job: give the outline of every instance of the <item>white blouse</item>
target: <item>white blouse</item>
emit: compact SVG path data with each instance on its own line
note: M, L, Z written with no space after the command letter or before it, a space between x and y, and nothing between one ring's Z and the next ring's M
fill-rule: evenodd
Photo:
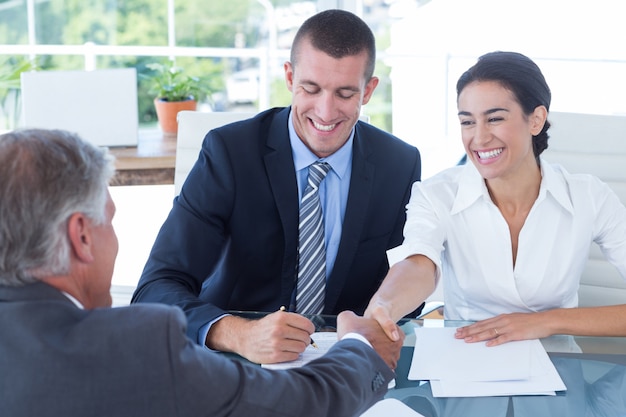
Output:
M407 220L404 230L403 254L424 254L436 264L438 277L443 283L446 318L454 320L482 320L502 313L531 312L578 305L578 292L580 277L587 260L592 240L598 244L609 261L626 277L626 209L612 190L597 178L587 174L570 174L558 165L551 165L541 159L542 180L539 194L520 232L516 264L513 268L512 248L508 226L504 218L491 199L483 179L472 164L450 168L431 178L413 185L411 198L407 206Z

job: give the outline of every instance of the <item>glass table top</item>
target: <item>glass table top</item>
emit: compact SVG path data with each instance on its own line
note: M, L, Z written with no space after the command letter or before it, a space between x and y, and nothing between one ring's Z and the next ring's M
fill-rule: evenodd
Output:
M576 417L581 416L626 417L626 338L608 338L559 336L543 339L542 343L568 389L553 396L512 396L508 397L440 398L433 397L429 384L425 381L413 381L407 379L413 353L416 327L433 326L460 327L471 323L467 322L432 319L403 319L398 323L407 336L405 340L396 374L396 387L389 390L387 397L399 399L426 417L486 417L507 416L528 417L555 417L559 416ZM315 323L318 331L335 331L336 316L314 316L310 319ZM268 313L234 312L254 319ZM575 353L570 349L572 340L581 349Z

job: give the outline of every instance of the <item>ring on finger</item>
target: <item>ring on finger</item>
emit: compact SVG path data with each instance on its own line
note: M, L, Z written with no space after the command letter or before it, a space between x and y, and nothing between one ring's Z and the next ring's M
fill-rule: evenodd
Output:
M496 328L493 328L493 330L495 334L495 336L496 338L500 336L500 334Z

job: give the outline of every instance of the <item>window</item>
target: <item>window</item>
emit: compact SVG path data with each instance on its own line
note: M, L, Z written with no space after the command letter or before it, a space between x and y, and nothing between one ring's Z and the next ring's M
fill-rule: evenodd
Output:
M604 114L626 114L626 50L620 43L626 36L621 2L612 0L583 1L579 0L448 0L231 0L226 2L195 0L122 0L99 1L25 0L0 0L0 59L34 58L42 70L62 69L136 67L139 73L146 71L145 65L156 60L174 59L192 73L209 76L214 84L211 99L205 105L219 111L243 107L248 110L289 104L290 96L284 85L282 63L287 59L292 38L302 21L319 10L334 7L349 9L362 16L372 28L377 38L378 58L376 73L381 81L372 99L364 110L372 123L419 147L423 157L425 177L456 162L462 155L457 123L455 83L459 75L483 53L498 49L519 51L531 57L540 65L553 91L552 110ZM139 90L140 124L149 125L157 123L150 95L140 81ZM14 99L4 99L2 108L15 106ZM10 112L5 109L2 119Z

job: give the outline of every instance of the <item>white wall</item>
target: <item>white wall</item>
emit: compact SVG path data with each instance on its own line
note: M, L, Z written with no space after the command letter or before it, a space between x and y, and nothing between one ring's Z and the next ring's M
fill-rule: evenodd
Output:
M472 65L481 54L496 50L505 50L521 52L535 60L542 70L553 92L552 110L585 113L608 114L626 114L626 49L623 45L626 34L623 18L626 14L626 4L620 1L606 0L583 1L577 0L433 0L393 23L391 30L391 46L388 51L388 63L392 66L393 122L394 134L416 145L422 152L425 178L455 162L462 154L456 112L456 82L461 73Z
M174 185L162 185L136 186L113 186L109 188L113 200L116 206L116 213L113 220L113 224L119 241L119 250L115 265L112 282L112 293L115 305L127 304L138 281L159 229L167 216L172 206L174 191Z

